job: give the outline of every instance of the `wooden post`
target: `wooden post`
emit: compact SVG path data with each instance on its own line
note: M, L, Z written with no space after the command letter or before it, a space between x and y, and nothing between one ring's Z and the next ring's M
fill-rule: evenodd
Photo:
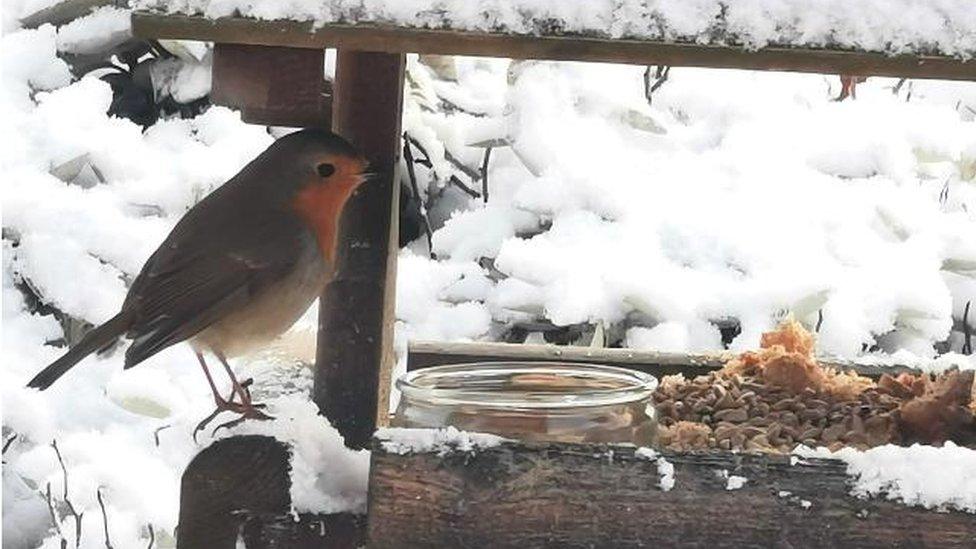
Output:
M313 392L314 401L344 437L347 447L366 448L378 423L385 424L388 411L390 378L395 357L392 346L398 222L398 186L397 167L399 160L403 82L405 55L339 50L338 55L333 100L333 130L349 140L369 159L371 171L378 175L363 184L347 204L341 225L336 275L325 291L320 308L317 360Z
M248 123L300 127L330 127L331 101L324 75L324 50L225 43L218 43L214 45L211 99L213 103L240 110L244 121Z

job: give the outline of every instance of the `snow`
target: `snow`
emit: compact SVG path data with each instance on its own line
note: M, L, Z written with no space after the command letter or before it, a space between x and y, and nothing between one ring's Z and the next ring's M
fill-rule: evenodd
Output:
M801 446L794 452L800 456L839 459L847 463L847 473L854 478L852 494L859 497L884 497L888 499L901 501L909 505L941 510L954 509L976 514L976 451L947 442L942 448L915 444L908 448L889 445L873 448L863 452L847 447L832 453L825 448L812 449Z
M325 0L294 0L282 3L276 0L137 0L135 6L158 9L170 13L199 14L214 18L236 15L260 19L289 19L315 22L316 26L328 23L376 23L410 27L538 35L567 33L616 38L663 39L707 44L732 42L756 49L770 44L817 46L830 45L894 53L917 49L937 51L966 58L976 53L976 18L972 18L970 0L944 0L937 2L919 2L915 0L820 0L813 2L798 0L608 0L581 2L557 2L538 0Z
M745 477L729 474L728 470L723 469L716 472L718 477L726 481L725 489L729 491L741 489L747 482L749 480ZM779 492L780 497L784 497L783 492ZM786 495L789 495L788 491Z
M456 81L439 80L412 55L403 128L427 149L435 172L417 165L421 194L429 198L435 261L422 237L400 252L397 285L397 368L404 372L407 340L502 340L514 323L601 324L610 343L645 349L697 352L721 349L718 321L737 318L742 332L730 343L733 350L752 348L785 311L812 328L823 311L817 352L879 364L909 364L932 370L976 366L973 356L962 356L965 306L976 297L976 83L910 81L895 92L896 80L875 77L858 86L857 101L836 102L837 77L674 68L649 105L643 94L643 67L458 58ZM19 286L27 283L43 300L79 321L98 323L114 314L132 277L183 213L286 131L244 124L237 113L217 106L192 119L168 118L147 128L104 114L113 97L109 85L92 76L74 78L57 51L95 46L95 39L122 30L120 13L105 9L68 26L21 30L10 18L36 11L46 0L4 3L0 113L5 136L0 173L3 195L2 365L0 375L5 440L17 434L3 460L4 534L29 546L58 547L39 492L49 483L57 500L63 492L62 471L50 443L56 440L69 474L68 496L84 515L82 548L104 547L96 491L103 493L114 547L145 547L150 523L159 540L174 533L180 476L188 461L214 439L205 433L194 443L191 428L212 410L212 396L188 347L176 345L130 371L121 370L121 349L85 361L47 392L23 389L27 380L61 353L62 325L50 315L31 314ZM297 510L363 509L368 454L343 449L336 433L307 402L316 323L315 305L291 332L260 354L232 362L240 377L254 376L255 399L268 404L275 421L245 424L231 433L268 433L294 445L293 474L315 481L294 483L293 500ZM896 491L905 500L972 509L973 482L948 485L949 472L973 471L971 451L949 446L939 449L886 450L886 457L856 457L865 493ZM209 90L207 45L167 45L183 62L159 66L158 91L188 102ZM479 189L446 155L477 169L490 140L507 143L492 150L488 205L444 183L452 173ZM651 3L667 11L672 27L692 36L713 2ZM322 4L251 2L253 10L307 8L307 19L317 19ZM665 491L674 487L674 464L650 452ZM475 449L489 439L445 431L439 439ZM645 12L637 3L615 2L621 8L636 25ZM910 468L938 472L930 487L919 486ZM590 13L562 12L573 25L595 24ZM408 2L389 16L404 17L422 3ZM226 0L207 9L232 9L237 0ZM456 16L474 18L475 3ZM917 8L955 10L956 3ZM463 110L441 108L445 98ZM936 358L936 344L952 351ZM493 272L478 262L492 257ZM413 441L430 445L430 433ZM948 44L935 32L932 44Z
M420 453L437 453L440 457L455 452L470 453L497 446L506 441L503 437L486 433L479 433L462 431L452 426L438 429L408 428L382 428L377 431L376 436L385 452L402 455Z
M655 450L645 447L640 447L635 450L635 457L641 459L652 460L656 462L658 474L660 478L659 485L662 491L667 492L673 489L675 485L674 465L658 454Z

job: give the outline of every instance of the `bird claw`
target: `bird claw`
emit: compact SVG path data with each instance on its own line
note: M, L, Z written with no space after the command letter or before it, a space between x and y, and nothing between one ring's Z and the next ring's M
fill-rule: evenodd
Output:
M242 415L236 419L220 424L212 431L211 436L215 436L218 431L222 428L230 429L242 423L247 419L266 420L271 420L273 417L262 412L257 408L264 408L267 406L263 404L255 404L251 408L241 412Z

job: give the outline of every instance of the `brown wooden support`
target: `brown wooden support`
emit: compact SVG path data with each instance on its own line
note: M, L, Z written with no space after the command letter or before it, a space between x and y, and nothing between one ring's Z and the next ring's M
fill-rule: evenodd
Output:
M970 548L976 546L976 521L971 514L959 511L937 512L881 498L866 500L852 496L845 463L836 460L806 459L793 463L790 456L735 454L662 454L674 469L672 490L661 490L661 471L656 460L636 456L634 447L561 444L531 445L512 442L472 452L427 453L400 455L374 448L370 474L368 535L370 548L483 547L503 548L558 547L654 547L785 548L837 547L880 548ZM746 478L745 485L730 491L727 474Z
M333 101L333 131L350 140L366 157L375 176L362 185L346 206L341 224L336 274L326 290L320 309L317 357L313 393L314 401L344 437L347 446L360 449L368 445L378 421L386 422L392 368L395 360L393 349L394 297L396 266L399 188L397 171L401 140L400 133L405 55L341 50L338 54Z
M290 484L290 449L286 444L267 436L245 435L219 440L200 452L187 467L182 478L179 523L177 530L177 548L182 549L234 549L240 533L247 549L340 549L361 547L365 540L365 516L348 513L339 513L324 515L300 513L297 520L291 509Z
M369 24L350 25L333 23L315 27L312 22L284 21L265 21L231 17L213 20L199 16L165 15L137 10L133 15L133 33L138 36L301 47L321 49L329 47L374 51L430 54L481 56L616 63L807 72L817 73L964 80L976 80L976 60L942 55L924 50L897 55L827 47L771 45L757 50L735 45L743 40L731 29L715 39L725 44L703 44L662 40L643 40L571 35L518 35L499 32L483 32L397 27Z
M689 377L704 375L721 368L738 353L695 354L637 350L621 348L593 348L587 347L485 342L463 343L426 341L415 341L410 343L407 365L407 371L433 366L462 363L515 361L524 362L546 362L595 363L637 370L659 376L679 374ZM832 359L819 359L820 364L845 371L854 371L861 375L873 378L880 378L882 374L897 375L902 373L921 374L920 370L902 365L879 366Z
M239 110L244 121L255 124L304 127L330 127L331 103L330 90L324 78L324 51L289 47L216 43L213 55L211 102Z

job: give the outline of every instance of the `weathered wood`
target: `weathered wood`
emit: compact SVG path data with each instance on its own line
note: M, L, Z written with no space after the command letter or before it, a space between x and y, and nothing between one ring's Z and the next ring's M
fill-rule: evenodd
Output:
M391 27L364 24L352 25L331 24L316 28L309 22L281 21L262 21L240 18L207 19L199 16L165 15L149 12L135 12L133 16L133 31L137 36L322 49L332 47L367 51L503 57L530 59L568 60L615 63L768 70L895 77L976 80L976 61L937 55L893 55L845 50L769 46L755 51L739 46L709 45L642 40L597 38L581 36L538 36Z
M282 442L267 436L246 435L219 440L202 451L188 465L182 478L177 546L181 549L231 549L237 547L238 534L241 533L247 549L342 549L359 547L365 542L365 516L346 513L322 515L301 513L297 521L291 511L290 482L290 449Z
M87 14L98 7L110 6L127 7L129 2L125 0L64 0L26 16L19 21L24 28L36 28L44 24L51 24L55 26L61 26Z
M408 371L436 365L479 362L524 361L536 362L549 361L602 364L627 368L662 376L680 373L688 377L707 374L724 366L736 354L730 353L705 354L644 351L616 348L598 348L567 346L499 343L462 343L415 341L410 343L407 364ZM905 372L919 374L919 370L904 366L875 366L828 359L824 359L819 363L847 371L852 370L869 377L878 378L884 373L895 375Z
M369 547L717 547L741 548L798 547L899 547L966 548L976 545L976 516L960 512L938 513L886 500L862 500L849 495L849 482L843 462L811 459L791 465L789 457L735 454L662 454L674 466L676 483L671 491L661 491L657 462L635 457L633 448L558 444L537 446L509 443L471 453L395 455L377 448L373 450L369 494ZM749 479L741 489L729 491L722 471Z
M247 123L301 127L331 127L331 101L324 76L324 51L311 49L216 43L213 56L211 101L216 104L227 106L241 111L242 119Z
M393 348L394 298L398 226L400 130L405 55L341 50L338 52L333 105L333 130L351 141L367 158L374 176L361 186L348 203L341 223L336 275L327 288L321 303L313 399L342 435L347 446L358 448L367 446L378 422L385 423L388 416L390 378L395 360Z

